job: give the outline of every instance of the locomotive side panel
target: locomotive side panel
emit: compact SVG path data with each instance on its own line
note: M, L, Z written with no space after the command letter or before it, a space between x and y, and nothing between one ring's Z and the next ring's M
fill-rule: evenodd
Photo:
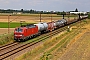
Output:
M14 31L14 39L17 40L24 40L34 36L38 34L38 27L34 25L33 26L23 27L18 27L23 29L22 30L21 32L18 31L16 31L18 32ZM17 30L17 28L15 29Z

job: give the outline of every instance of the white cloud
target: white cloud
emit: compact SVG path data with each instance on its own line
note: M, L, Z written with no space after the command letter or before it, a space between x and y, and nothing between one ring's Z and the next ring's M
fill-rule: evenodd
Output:
M9 4L11 2L8 1L0 0L0 4L1 6L5 6Z

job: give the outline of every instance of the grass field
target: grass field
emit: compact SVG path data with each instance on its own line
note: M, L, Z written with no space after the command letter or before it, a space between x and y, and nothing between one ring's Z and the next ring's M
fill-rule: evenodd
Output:
M9 16L9 20L11 21L10 24L10 28L14 28L18 26L20 26L20 21L25 21L27 23L36 23L40 22L40 14L24 14L20 15L13 15ZM7 14L5 15L0 15L0 28L8 28L8 15ZM44 22L51 22L51 14L42 14L41 21ZM62 15L52 14L52 21L58 20L62 19ZM75 16L77 15L70 15L70 18L69 19L71 19L71 20L77 17ZM66 14L65 19L67 19L68 21L68 14L67 16Z
M25 21L24 25L25 24L29 24L38 23L40 22L40 14L22 14L18 15L6 14L0 14L0 34L1 36L8 33L8 15L12 15L10 16L9 17L10 22L11 20L10 25L10 33L13 32L15 27L19 27L20 25L20 21ZM52 21L54 21L62 19L62 16L61 15L53 14L42 14L41 21L42 22L51 22L51 15L52 17ZM70 18L71 20L75 18L77 16L73 15L75 16L70 16ZM66 18L65 19L69 20L68 19L68 15L64 17Z
M34 16L38 17L41 15L39 14L16 14L18 15L12 14L7 14L9 13L5 14L0 14L0 16L6 16L10 15L15 16L33 16L36 17ZM62 15L52 14L41 14L42 17L52 17L50 16L55 17L62 17ZM67 16L72 17L76 17L78 15L65 15L65 17L69 17Z

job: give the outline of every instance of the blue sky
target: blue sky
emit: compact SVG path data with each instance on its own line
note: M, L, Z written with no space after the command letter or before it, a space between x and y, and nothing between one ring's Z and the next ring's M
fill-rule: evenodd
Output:
M0 0L0 9L23 9L28 10L32 9L37 10L52 11L66 11L75 10L76 8L80 11L90 11L90 6L89 8L90 4L90 0Z

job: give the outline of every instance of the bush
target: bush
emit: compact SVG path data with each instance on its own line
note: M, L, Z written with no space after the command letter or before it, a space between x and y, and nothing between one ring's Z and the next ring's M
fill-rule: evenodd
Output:
M88 19L90 19L90 14L88 14Z
M14 40L13 35L13 33L12 33L8 36L7 34L0 36L0 45L3 45L14 41L13 38Z

